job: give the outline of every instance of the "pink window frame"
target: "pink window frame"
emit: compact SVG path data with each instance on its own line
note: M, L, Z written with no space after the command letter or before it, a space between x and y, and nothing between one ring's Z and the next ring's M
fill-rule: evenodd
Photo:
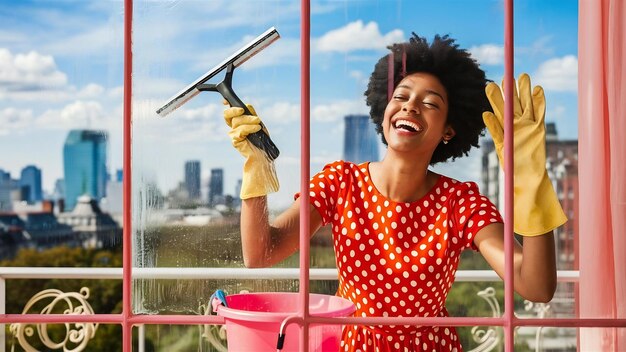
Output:
M308 310L309 274L309 214L306 208L301 208L300 235L300 284L298 313L287 319L285 323L294 323L300 326L300 351L308 352L308 326L312 324L414 325L477 326L502 326L504 330L505 352L513 351L514 341L514 329L519 326L585 327L626 327L626 319L596 318L519 319L514 316L513 296L513 264L512 260L513 244L513 196L512 161L514 156L513 151L512 99L507 99L505 103L505 254L505 307L503 316L498 318L478 317L365 317L323 318L310 316ZM224 318L217 316L161 315L136 315L132 314L131 299L132 272L131 189L132 172L131 165L132 76L132 36L133 0L124 0L124 67L123 166L124 170L123 189L123 307L121 314L68 315L60 314L6 314L0 315L0 323L84 323L121 324L123 352L132 352L132 326L139 324L170 324L179 325L224 324ZM305 203L309 202L310 148L310 0L301 0L301 184L300 192ZM505 95L512 98L513 65L513 0L504 0Z

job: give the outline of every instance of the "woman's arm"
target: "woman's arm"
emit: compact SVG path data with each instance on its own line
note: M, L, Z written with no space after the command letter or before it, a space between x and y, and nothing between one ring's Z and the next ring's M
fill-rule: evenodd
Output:
M556 265L554 236L552 231L542 235L523 238L523 246L514 240L514 251L513 255L514 265L514 290L524 298L534 302L547 302L551 300L556 289L557 280L556 275ZM477 233L474 242L485 259L503 280L504 279L505 267L504 232L503 224L498 223L486 226Z
M241 210L241 231L244 265L250 268L269 267L283 260L295 252L299 246L299 220L301 203L299 198L285 211L270 223L266 196L243 199ZM310 233L311 237L321 226L322 218L318 211L313 207L309 205L310 219Z
M518 78L518 85L513 81L513 95L512 104L514 109L513 124L514 135L513 144L515 157L513 165L514 185L513 189L515 201L513 205L514 231L524 236L523 247L516 243L514 253L514 286L516 291L525 298L533 301L546 302L552 299L556 286L556 266L553 230L567 221L546 170L545 131L545 96L542 87L538 86L531 90L530 76L523 74ZM490 82L485 89L487 97L493 109L493 113L489 111L483 112L483 119L493 139L500 164L504 170L504 95L500 87ZM504 276L504 237L502 224L491 224L480 230L473 241L494 270L502 277Z
M241 217L241 232L244 263L246 267L265 267L270 266L284 259L297 250L299 242L299 222L300 200L296 200L292 206L278 217L270 225L267 203L267 194L278 191L279 185L273 161L266 156L265 152L255 147L247 138L251 134L258 132L263 129L260 119L251 105L247 106L252 115L245 115L245 109L238 107L232 107L224 110L224 117L226 124L230 127L229 136L233 145L245 159L240 196L242 200ZM315 233L322 223L321 215L309 205L311 224L311 235Z

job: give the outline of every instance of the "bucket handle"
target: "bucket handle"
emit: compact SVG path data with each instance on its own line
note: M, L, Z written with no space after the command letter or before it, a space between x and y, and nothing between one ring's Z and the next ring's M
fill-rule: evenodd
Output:
M228 307L226 297L226 295L223 290L219 289L218 288L211 296L209 300L209 314L210 316L212 312L217 314L218 307L223 306Z
M296 315L292 315L287 317L281 323L278 335L277 344L277 352L278 352L282 351L286 334L286 329L287 325L291 323L302 324L302 321L300 316Z

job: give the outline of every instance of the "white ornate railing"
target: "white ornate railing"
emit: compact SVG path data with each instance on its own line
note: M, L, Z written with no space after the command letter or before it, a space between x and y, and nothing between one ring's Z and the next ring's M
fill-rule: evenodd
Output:
M62 339L56 340L50 337L48 330L48 324L42 323L37 324L21 323L10 324L10 330L12 334L17 340L18 344L27 352L39 352L36 348L32 346L29 340L32 340L36 331L38 340L41 341L46 348L52 350L62 350L65 352L79 352L84 350L89 342L95 335L98 325L97 323L85 323L65 324L65 333ZM78 292L65 292L55 289L49 289L39 292L30 299L23 310L22 314L34 313L45 314L61 313L70 315L87 314L93 315L94 312L87 300L89 297L89 289L84 287ZM43 303L48 303L39 311L38 306Z
M502 338L502 329L499 327L488 327L485 329L479 326L474 326L471 331L474 342L478 343L477 347L468 352L483 352L492 351L500 342ZM499 303L496 297L496 291L493 287L489 287L477 293L477 295L485 300L489 305L492 312L492 317L500 317L501 313Z
M200 280L213 279L292 279L297 280L299 276L299 268L276 268L258 269L236 268L132 268L133 279L196 279ZM122 268L77 268L63 267L59 268L45 267L0 267L0 314L6 314L6 279L122 279L123 272ZM495 282L501 280L493 270L461 270L456 273L456 282ZM494 338L497 338L497 331L492 329L481 330L477 327L473 331L476 341L487 347L492 345ZM312 268L309 275L311 280L337 280L337 269L320 269ZM211 343L222 338L223 331L216 329L207 329L207 327L200 327L202 331L201 336ZM558 282L577 282L579 277L578 271L558 271ZM500 316L499 306L493 306L493 293L487 289L477 294L486 300L492 309L494 316ZM0 352L5 352L5 325L0 323ZM139 328L139 352L143 351L142 346L143 328ZM474 351L488 351L480 347Z

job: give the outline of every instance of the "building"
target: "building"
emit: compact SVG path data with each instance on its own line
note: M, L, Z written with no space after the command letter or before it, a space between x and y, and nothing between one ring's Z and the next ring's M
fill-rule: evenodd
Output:
M241 205L241 201L240 197L242 186L242 179L238 179L235 187L234 194L234 204L235 206L239 206Z
M28 165L21 170L21 174L19 183L21 191L22 196L21 200L25 201L32 204L43 200L42 189L42 174L40 169L33 165Z
M224 204L223 184L224 178L223 168L217 168L215 169L211 169L209 184L209 194L208 201L209 205L213 206L217 204Z
M121 245L122 233L121 227L117 223L109 214L105 213L100 209L96 200L86 195L79 197L72 211L63 213L57 216L58 222L71 228L72 234L72 241L68 244L71 246L80 246L84 248L113 248Z
M502 172L500 172L500 167L498 157L495 151L495 147L493 141L489 139L484 142L481 146L482 154L482 162L481 179L482 183L481 192L491 200L498 209L503 209L502 205L504 201L504 194L500 192L501 187L500 186L504 181Z
M41 208L36 211L23 211L9 212L0 214L0 259L11 259L20 249L27 248L34 248L40 250L61 245L72 245L75 241L75 237L71 227L60 223L52 212L53 204L48 201L43 201Z
M53 211L55 205L47 199L39 203L43 205L40 210L34 211L30 210L0 213L0 259L10 259L22 248L32 248L40 250L61 246L91 248L113 248L121 246L122 229L109 214L102 212L95 201L88 196L81 196L72 211L56 215Z
M123 220L123 177L122 170L117 170L114 178L107 179L106 190L106 196L100 202L100 207L102 211L111 215L115 219L117 223L121 225Z
M11 211L13 202L20 199L21 195L19 185L19 181L12 179L10 173L0 169L0 212L4 212Z
M361 163L367 161L378 161L379 157L379 150L380 140L373 124L368 115L347 115L344 119L344 141L343 160L350 161L356 163Z
M555 230L557 256L557 262L559 269L566 270L578 270L578 261L576 253L578 252L578 197L579 193L578 189L578 154L577 152L578 144L576 140L565 140L563 141L548 141L547 155L548 169L548 173L554 185L558 196L564 211L568 219L567 223Z
M71 130L66 138L63 151L64 172L65 188L64 186L65 198L65 211L71 211L77 203L77 199L83 195L87 195L98 201L106 196L107 168L107 132L98 130Z
M200 161L195 160L193 161L187 161L185 164L185 180L184 182L188 197L191 200L195 200L200 199L201 194L200 189L201 191L201 168Z
M52 199L56 201L60 200L65 198L65 183L64 179L57 179L56 181L55 179L54 190L52 195Z

